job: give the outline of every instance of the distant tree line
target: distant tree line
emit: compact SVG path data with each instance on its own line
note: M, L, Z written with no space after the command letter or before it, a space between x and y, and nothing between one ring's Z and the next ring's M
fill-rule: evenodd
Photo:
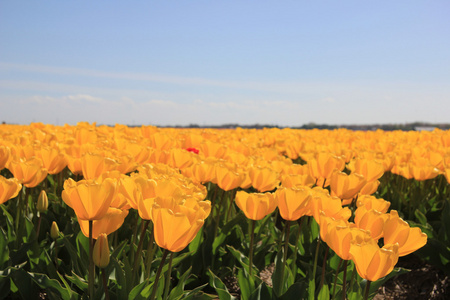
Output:
M400 130L404 131L419 130L431 130L435 128L446 130L450 129L450 123L442 123L412 122L414 123L398 124L367 124L359 125L361 124L334 125L310 123L299 126L294 126L290 128L297 129L327 129L331 130L333 129L344 128L352 130L358 130L367 131L380 129L386 131ZM286 128L281 126L270 124L261 124L241 125L237 123L226 123L228 124L216 125L206 125L190 124L186 126L182 126L178 125L173 127L178 128L204 128L227 129L241 128L248 129L277 128Z

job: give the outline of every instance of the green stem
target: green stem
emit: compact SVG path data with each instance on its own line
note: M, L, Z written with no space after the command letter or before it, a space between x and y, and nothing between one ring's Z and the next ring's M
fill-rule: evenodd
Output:
M150 270L157 247L155 247L154 238L154 232L152 229L149 241L149 243L146 256L146 268L145 275L147 279L150 275Z
M155 281L152 288L152 293L149 299L152 300L154 300L157 292L159 278L163 267L167 256L169 253L170 252L166 249L165 248L161 259L160 265L158 269L156 274Z
M169 290L170 280L171 279L172 263L173 258L175 255L175 253L171 252L167 274L166 279L165 277L164 295L163 299L168 299Z
M250 220L250 239L249 258L249 277L253 276L252 275L253 263L253 255L254 237L254 233L256 220Z
M341 258L338 265L335 276L334 281L333 287L332 300L336 299L335 298L335 295L337 282L338 274L339 276L340 267L343 261L343 259Z
M143 246L143 243L145 236L146 231L149 224L150 220L144 220L146 221L142 223L141 230L140 238L137 250L135 254L134 260L133 271L133 279L136 273L138 273L138 269L137 268L140 260L138 259L140 258Z
M132 238L130 246L130 258L134 259L135 255L134 250L135 252L134 246L136 241L138 222L139 218L140 219L138 215L135 215L135 219L134 222ZM134 265L134 262L133 263Z
M41 223L42 217L40 213L39 212L38 225L37 223L36 234L36 239L39 240L39 235Z
M370 288L371 281L367 280L367 283L365 289L364 298L362 299L366 300L368 299Z
M18 234L19 220L21 215L22 209L22 200L23 196L22 195L25 188L24 186L23 188L20 192L19 190L17 205L17 209L15 223L15 227L16 235ZM17 239L18 241L18 238Z
M327 259L328 254L329 250L329 248L327 244L325 244L326 246L325 255L323 261L321 277L321 280L319 290L320 291L324 283L325 277L325 271Z
M298 249L298 245L300 241L300 235L302 227L303 218L299 218L301 219L297 220L298 224L298 229L296 233L295 240L295 244L293 262L294 262L293 267L292 273L295 274L297 274L297 266L296 262Z
M343 278L343 282L342 295L342 299L345 300L346 298L346 286L347 268L348 260L344 260L344 264L343 269L344 269Z
M353 288L354 278L357 272L356 269L356 265L353 265L353 268L350 280L350 284L349 285L351 290L353 290Z
M92 234L93 230L93 221L89 219L89 266L88 283L88 287L90 299L94 299L94 280L95 280L93 256L93 238Z
M278 291L278 295L281 295L284 291L283 286L284 288L284 278L286 265L288 249L289 245L290 225L290 221L288 220L287 220L284 227L284 241L283 258L283 262L281 266L281 279L280 281L281 283L280 287L281 291Z
M105 296L105 300L109 300L110 299L109 294L107 283L107 279L105 271L105 269L102 269L101 271L102 275L104 290Z
M312 279L315 280L316 271L317 267L318 258L320 245L321 240L319 236L318 241L316 247L314 263L313 268L313 274Z

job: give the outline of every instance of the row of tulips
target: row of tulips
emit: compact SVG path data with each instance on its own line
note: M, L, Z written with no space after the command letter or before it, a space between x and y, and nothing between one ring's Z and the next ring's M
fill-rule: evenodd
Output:
M447 247L448 235L430 227L426 215L449 211L447 199L450 155L450 133L442 130L431 133L374 132L279 130L190 130L162 129L150 126L131 128L121 125L110 127L85 123L60 127L35 123L28 126L1 125L0 156L0 201L4 216L1 238L5 240L0 259L0 268L4 268L0 286L7 287L16 295L21 293L16 279L24 276L41 289L55 290L58 297L77 298L81 293L93 298L145 297L173 299L195 297L210 299L212 290L224 299L233 297L222 282L228 275L239 280L242 299L275 298L288 299L302 288L307 298L350 297L362 296L360 287L365 286L365 298L373 296L376 287L391 275L399 256L408 255L427 244L427 236L418 228L411 228L394 209L388 213L389 206L407 209L422 222L417 225L434 238L444 234L443 250ZM392 196L391 189L403 190L394 184L398 181L433 182L435 195L430 209L403 192L401 200L385 201L380 195ZM276 265L271 285L258 279L259 272L272 264ZM52 212L45 210L44 196L36 197L37 192L50 195ZM6 254L26 252L27 258L9 259ZM94 263L101 269L104 291L100 286ZM41 221L46 229L52 233L43 237ZM42 265L52 265L53 272L43 270ZM323 259L322 269L316 268L319 258ZM362 280L356 285L356 271ZM64 226L58 235L57 223ZM165 283L157 284L163 274ZM352 275L348 281L347 268ZM242 229L248 225L248 234Z

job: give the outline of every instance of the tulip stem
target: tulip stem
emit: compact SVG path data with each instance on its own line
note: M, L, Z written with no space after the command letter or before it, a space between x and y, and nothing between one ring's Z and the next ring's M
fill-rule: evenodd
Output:
M94 276L94 272L93 251L93 225L93 221L89 219L89 266L88 283L88 287L90 299L94 299L94 280L95 280Z
M253 263L253 254L254 236L255 225L256 221L254 220L250 220L250 239L249 258L249 275L250 279L252 275Z
M372 281L368 280L367 281L365 289L364 298L362 299L367 300L369 295L370 290L370 286L371 282Z
M39 235L41 223L42 217L40 213L39 212L38 225L37 223L36 233L36 237L37 241L39 239Z
M164 249L164 250L159 267L157 271L154 283L152 289L152 293L149 299L152 300L154 300L156 295L156 290L157 292L159 278L163 267L167 256L169 253L170 252L166 249Z
M134 248L136 240L137 232L137 228L138 224L139 216L136 215L134 220L133 233L131 242L130 247L130 259L134 259L135 254L134 252Z
M348 260L344 260L344 264L343 269L344 269L343 278L343 282L342 295L342 299L345 300L346 298L346 284L347 268Z
M320 238L319 236L316 246L315 257L314 261L313 270L312 279L315 280L317 265L319 252L321 239Z
M333 300L335 299L335 295L337 282L338 274L339 276L340 267L342 263L343 259L342 258L339 260L339 264L338 264L334 280L333 288L332 299Z
M296 233L295 240L295 244L293 262L294 262L293 267L292 273L295 274L297 274L297 266L296 261L298 253L298 243L300 242L300 238L302 223L304 218L299 218L301 219L297 220L298 225L298 229Z
M149 224L150 220L144 220L146 221L142 223L141 230L140 238L137 250L135 254L134 260L133 273L133 282L134 280L135 274L138 273L138 269L137 269L139 261L139 258L141 254L143 246L143 242L144 240L146 231Z
M104 289L105 296L105 300L109 300L110 299L109 294L107 283L106 272L105 274L105 269L101 269L102 276Z
M166 279L165 277L164 295L163 299L168 299L169 289L170 281L171 277L172 265L172 261L175 254L176 253L172 252L171 253L169 260L169 264Z
M149 241L148 246L146 257L146 268L145 275L147 279L150 275L150 270L154 256L155 253L157 248L155 247L154 238L154 232L152 229Z
M327 259L328 254L329 250L329 248L327 244L325 244L326 249L325 251L325 255L323 261L321 277L319 292L322 287L324 283L325 277L325 271Z
M23 189L19 191L18 195L17 208L15 223L15 227L16 235L18 235L19 220L21 215L22 207L23 190L26 188L24 186ZM17 240L19 240L18 237Z
M283 258L283 262L281 266L281 281L280 279L281 284L280 289L281 287L281 291L279 291L278 295L281 295L284 291L283 287L284 285L284 278L286 265L288 249L289 245L290 225L290 221L288 220L286 220L284 228L284 241Z

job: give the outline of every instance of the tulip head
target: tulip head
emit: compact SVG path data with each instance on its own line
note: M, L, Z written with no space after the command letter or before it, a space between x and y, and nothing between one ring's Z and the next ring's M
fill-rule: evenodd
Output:
M386 222L383 229L384 233L384 243L387 244L394 243L398 243L399 247L399 256L404 256L409 254L424 246L427 242L427 235L422 232L420 228L411 228L408 223L399 217L397 211L391 210L389 215L389 218Z
M22 187L22 186L17 179L13 178L7 179L4 177L0 175L0 204L1 204L12 198L16 197L19 193Z
M110 254L108 241L107 236L105 233L101 233L98 237L95 243L93 251L93 260L96 266L100 268L106 268L109 264L110 258Z
M284 220L288 220L292 221L297 220L304 215L310 211L309 202L312 197L310 188L306 187L291 188L287 188L281 187L275 192L275 196L277 200L278 205L281 216Z
M46 212L48 208L48 198L46 193L45 190L41 190L40 194L39 195L37 205L36 207L39 212L42 213Z
M54 221L53 221L50 232L50 235L52 239L57 239L59 236L59 229L57 223Z
M269 193L247 193L244 191L237 191L235 199L236 205L243 211L247 218L254 220L261 220L266 216L274 211L277 205L277 201L273 194Z
M381 249L372 238L367 241L359 243L355 242L350 247L350 254L355 265L358 273L364 279L371 281L375 281L389 274L393 269L398 260L399 255L398 252L398 244L385 244Z

